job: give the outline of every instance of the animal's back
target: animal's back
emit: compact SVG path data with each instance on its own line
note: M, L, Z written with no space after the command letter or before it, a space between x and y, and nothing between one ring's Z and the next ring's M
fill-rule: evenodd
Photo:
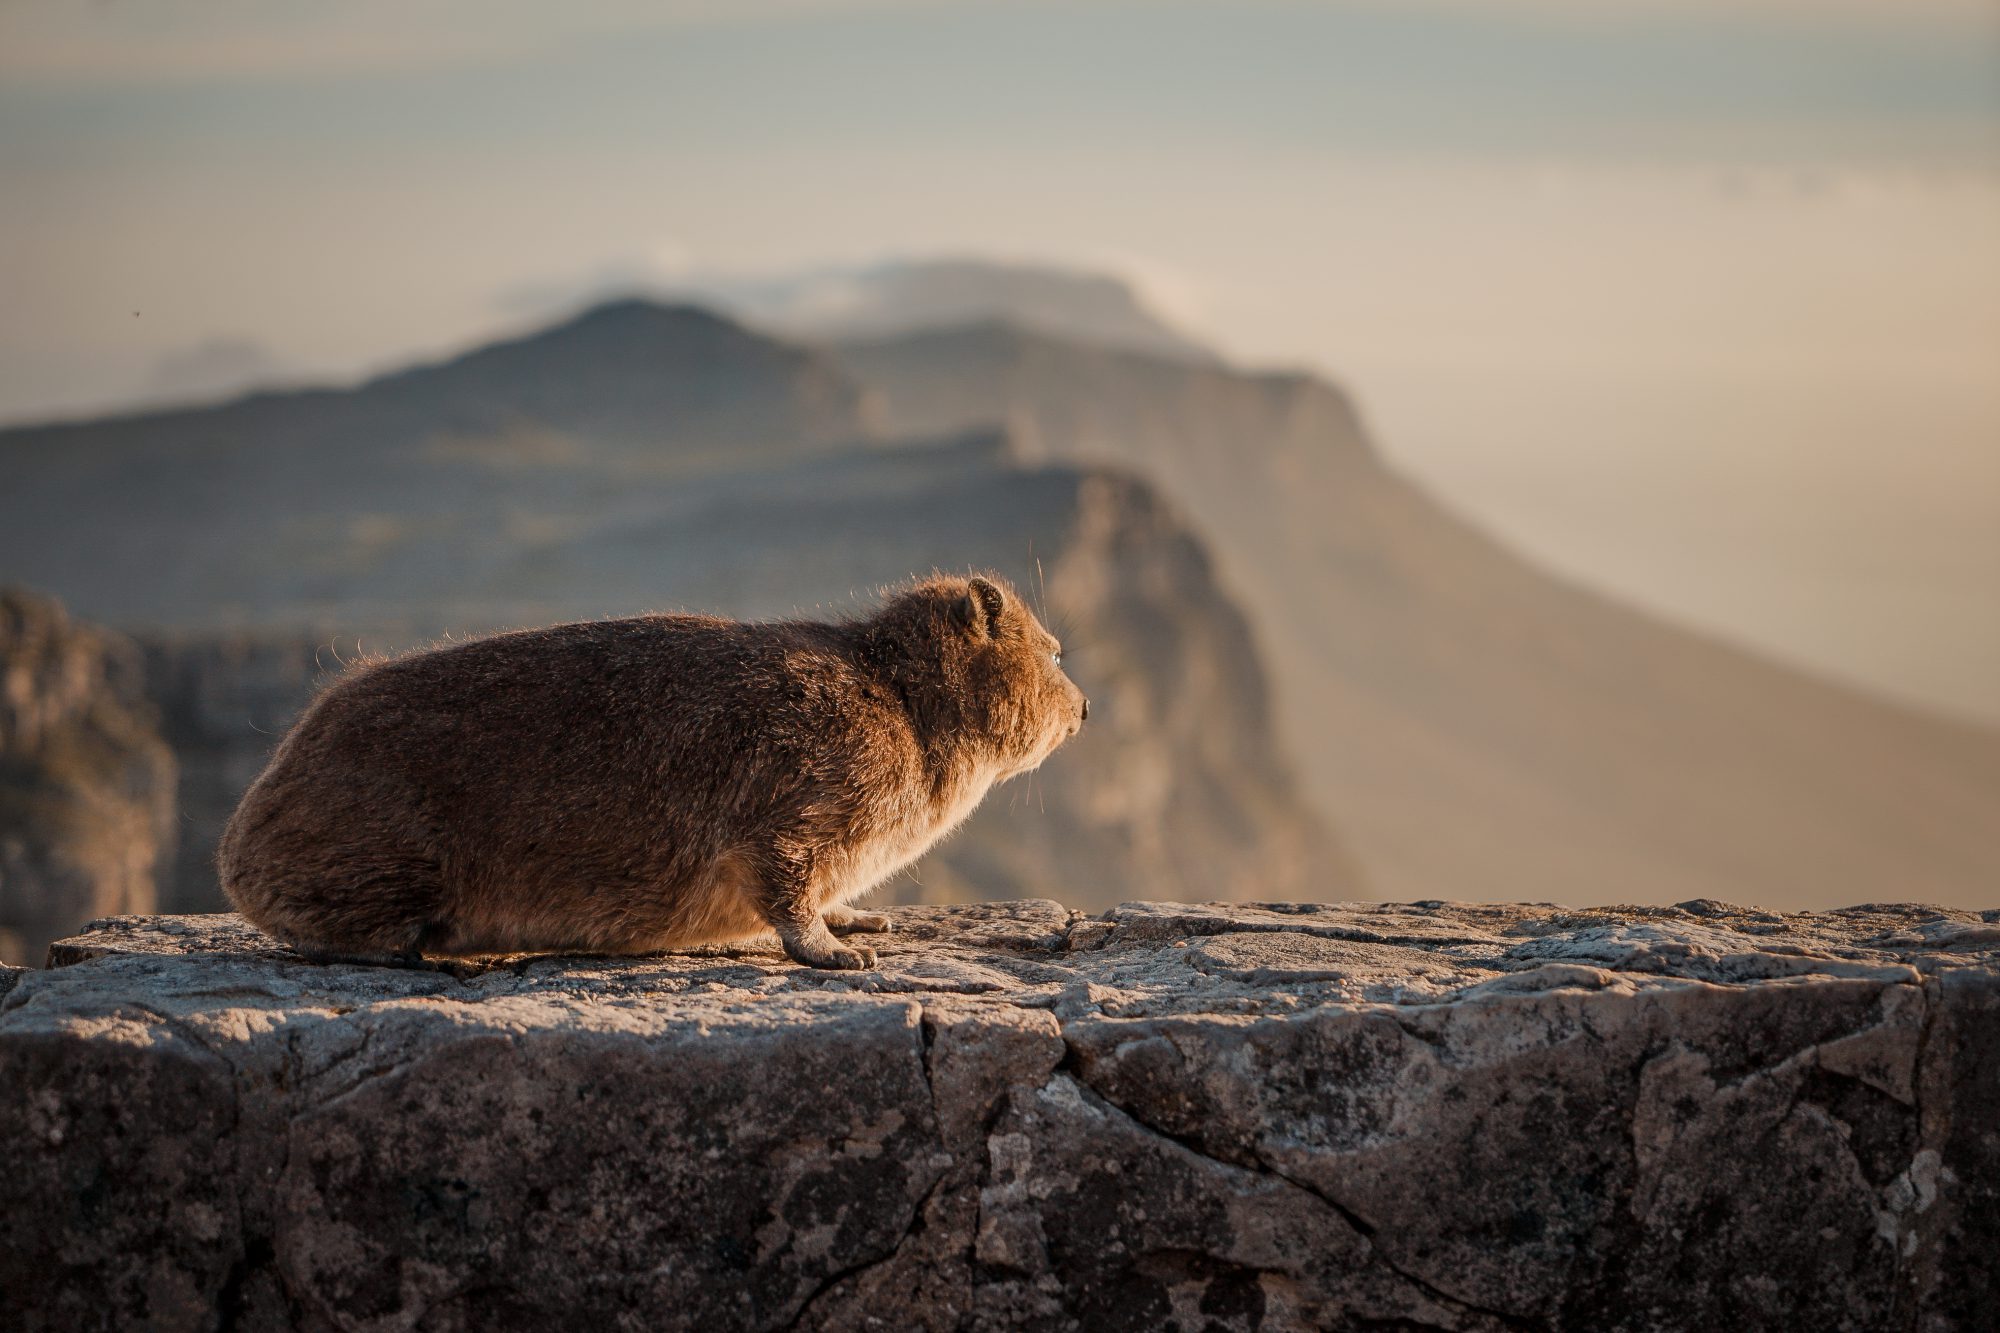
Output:
M825 653L803 635L774 635L707 617L656 616L516 632L372 664L329 686L307 711L244 800L225 833L218 859L225 889L247 918L279 937L359 954L518 948L607 948L630 944L632 897L698 881L728 852L717 836L741 831L742 815L784 793L715 757L741 748L745 731L764 731L763 745L783 747L785 727L769 728L762 719L798 691L799 672ZM728 925L749 934L762 926L752 915L734 912ZM707 904L687 903L683 915L715 916ZM670 942L672 922L644 922Z
M887 917L850 910L845 903L917 856L965 816L996 780L1030 769L1079 727L1087 706L1059 668L1059 646L1020 601L989 579L940 576L905 588L865 621L743 624L705 617L654 616L521 631L368 665L324 690L283 741L229 823L217 857L225 890L251 922L314 953L358 955L553 950L640 952L775 931L792 957L822 967L868 967L873 953L840 945L829 931L887 929Z

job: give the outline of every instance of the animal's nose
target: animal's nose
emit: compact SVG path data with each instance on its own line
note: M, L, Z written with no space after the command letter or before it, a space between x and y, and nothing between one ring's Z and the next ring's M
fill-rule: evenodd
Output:
M1081 708L1081 715L1080 720L1087 720L1089 712L1089 702L1087 698L1083 698Z

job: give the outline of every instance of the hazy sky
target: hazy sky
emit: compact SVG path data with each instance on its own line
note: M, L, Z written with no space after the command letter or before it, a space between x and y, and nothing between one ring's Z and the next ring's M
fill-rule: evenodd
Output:
M520 318L509 295L616 272L673 279L918 253L976 253L1101 263L1136 277L1169 312L1242 359L1314 364L1354 389L1388 453L1540 557L1578 576L1846 676L2000 721L2000 4L1951 0L1321 4L728 4L0 0L0 419L130 402L170 367L230 360L336 376L467 343Z

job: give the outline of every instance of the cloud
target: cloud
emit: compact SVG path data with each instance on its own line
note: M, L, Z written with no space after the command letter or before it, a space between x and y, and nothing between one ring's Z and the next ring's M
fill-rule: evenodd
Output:
M139 397L146 402L179 403L217 399L250 389L272 385L286 379L290 369L261 342L246 337L228 336L212 338L167 352L156 359Z

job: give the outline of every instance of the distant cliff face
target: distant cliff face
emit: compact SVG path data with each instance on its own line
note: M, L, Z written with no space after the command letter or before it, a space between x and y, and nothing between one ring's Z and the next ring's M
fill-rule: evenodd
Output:
M1670 902L1709 895L1788 908L1886 900L1986 906L2000 883L2000 840L1989 831L2000 794L2000 736L1893 707L1658 621L1534 568L1380 461L1346 398L1313 377L1195 366L987 323L841 347L842 365L881 393L889 430L933 433L996 418L1022 422L1050 457L1139 469L1190 511L1267 648L1285 732L1319 807L1334 812L1376 890L1390 896Z
M278 737L319 685L341 669L333 633L292 632L142 639L145 684L163 736L177 762L176 808L178 837L158 876L158 902L162 911L201 912L227 909L212 862L223 825L246 789L262 769Z
M174 765L142 696L138 651L126 639L70 619L59 605L15 589L0 589L0 962L38 963L48 941L99 915L153 910L155 870L171 847Z
M182 839L163 893L180 910L220 906L209 858L222 823L297 709L345 657L511 626L679 608L750 617L845 613L876 587L936 568L998 567L1046 605L1068 642L1072 671L1094 698L1091 726L1043 772L1000 791L962 834L885 893L892 899L960 900L1045 892L1058 882L1088 906L1200 884L1252 896L1357 892L1355 872L1302 801L1277 737L1258 645L1213 571L1203 539L1147 483L1114 469L1032 465L1017 439L989 427L932 443L875 444L877 399L824 352L776 341L699 310L622 301L544 331L343 390L260 395L218 407L0 434L0 566L146 638L148 683L181 766Z
M1189 874L1252 896L1338 894L1350 871L1286 880L1303 839L1285 756L1298 761L1312 806L1335 817L1374 891L1396 896L1669 902L1712 895L1789 907L1891 899L1981 905L2000 881L2000 844L1985 831L2000 782L2000 738L1893 708L1654 620L1533 568L1379 460L1346 397L1320 380L1118 350L989 322L816 351L777 342L702 312L627 301L538 334L343 391L264 395L214 409L0 433L0 568L120 627L215 639L248 633L297 676L307 645L380 649L444 633L678 606L752 616L845 607L871 586L935 566L995 565L1029 585L1039 556L1056 618L1072 616L1078 671L1105 701L1094 759L1064 755L1034 787L999 794L1019 821L930 863L928 896L1034 892L1057 861L1091 868L1061 881L1078 902L1174 891ZM240 730L190 771L190 808L240 787L254 764ZM263 668L188 648L187 670L226 720L238 708L228 670L256 697ZM185 754L212 743L175 732Z
M553 516L470 589L419 554L330 546L326 567L347 569L345 603L319 603L321 628L275 625L247 633L186 630L147 636L147 680L181 764L182 844L163 900L178 911L220 907L209 858L223 822L296 711L351 655L417 645L442 632L467 633L529 623L680 607L748 617L839 615L861 607L872 589L930 569L998 568L1047 611L1067 649L1066 666L1093 700L1091 724L1040 772L1001 788L959 834L879 895L887 901L969 901L1034 892L1060 882L1085 906L1205 884L1242 896L1356 894L1358 873L1305 803L1280 745L1255 636L1216 579L1203 541L1149 485L1114 469L1028 466L1005 433L984 432L929 446L834 452L802 464L675 480L632 509L644 517ZM209 594L225 605L232 588L218 581Z

